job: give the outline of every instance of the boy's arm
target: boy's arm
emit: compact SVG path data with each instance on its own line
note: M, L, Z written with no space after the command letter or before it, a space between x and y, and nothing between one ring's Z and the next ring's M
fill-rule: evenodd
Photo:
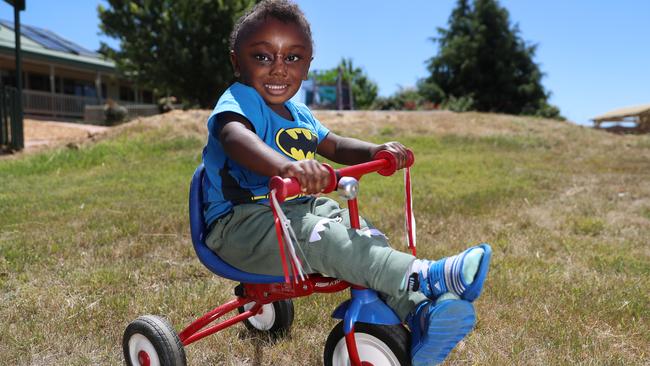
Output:
M219 139L228 157L235 161L242 166L260 175L269 176L293 177L297 178L303 188L303 192L310 194L321 192L328 184L329 178L329 172L321 164L314 160L291 161L264 143L253 131L253 127L246 118L236 113L225 112L217 115L217 122L221 128L218 132Z
M330 131L325 140L319 144L317 152L322 156L328 159L341 164L348 165L363 163L371 160L378 151L386 150L394 154L397 159L397 168L400 169L406 166L408 157L406 148L400 142L390 142L379 145L353 138L339 136Z

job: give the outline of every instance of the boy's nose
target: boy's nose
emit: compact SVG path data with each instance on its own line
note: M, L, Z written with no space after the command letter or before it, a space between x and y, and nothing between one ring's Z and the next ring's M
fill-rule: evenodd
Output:
M282 57L277 57L273 63L272 66L271 71L271 75L287 76L287 66Z

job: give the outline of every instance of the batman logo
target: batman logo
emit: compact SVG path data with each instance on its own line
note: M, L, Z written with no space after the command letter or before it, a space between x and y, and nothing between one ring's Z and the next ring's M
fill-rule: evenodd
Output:
M282 128L276 133L275 140L276 144L284 154L296 160L314 159L318 143L318 138L311 130L304 128L294 128L286 129Z

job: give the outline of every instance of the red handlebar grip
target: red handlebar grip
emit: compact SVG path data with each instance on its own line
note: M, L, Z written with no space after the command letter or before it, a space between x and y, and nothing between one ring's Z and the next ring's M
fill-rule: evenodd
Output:
M382 150L377 152L373 158L374 160L378 160L385 159L387 165L383 168L377 171L380 175L386 176L390 176L396 171L397 167L397 160L394 154L386 150Z
M411 167L414 164L415 160L414 154L411 149L407 149L407 167Z
M377 160L383 159L387 161L387 166L378 171L379 174L385 176L389 176L393 174L397 169L397 160L394 154L386 150L378 151L372 159ZM406 166L408 167L412 166L415 160L413 152L409 149L407 149L407 159Z
M321 164L327 169L330 175L330 180L328 186L324 189L323 193L327 194L336 190L338 183L336 170L333 167L326 163Z
M270 179L269 184L270 190L276 189L276 197L281 204L286 198L298 195L302 193L299 181L295 178L282 178L278 176L275 176ZM322 165L327 169L330 175L330 181L328 186L324 189L323 193L329 193L333 191L337 188L338 181L337 180L337 175L335 169L328 164L324 163Z
M271 190L276 189L276 197L281 204L286 198L300 194L301 192L300 184L296 178L282 178L278 176L275 176L270 179L269 186Z

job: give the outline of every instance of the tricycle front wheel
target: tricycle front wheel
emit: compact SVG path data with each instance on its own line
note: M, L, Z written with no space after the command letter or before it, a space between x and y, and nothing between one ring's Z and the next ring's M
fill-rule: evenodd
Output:
M382 325L357 322L354 326L354 335L360 359L364 364L368 363L376 366L383 365L390 366L411 365L410 358L409 341L410 335L407 329L402 325ZM340 321L333 329L328 336L324 352L324 366L337 366L350 365L350 359L346 345L343 327L343 321Z

